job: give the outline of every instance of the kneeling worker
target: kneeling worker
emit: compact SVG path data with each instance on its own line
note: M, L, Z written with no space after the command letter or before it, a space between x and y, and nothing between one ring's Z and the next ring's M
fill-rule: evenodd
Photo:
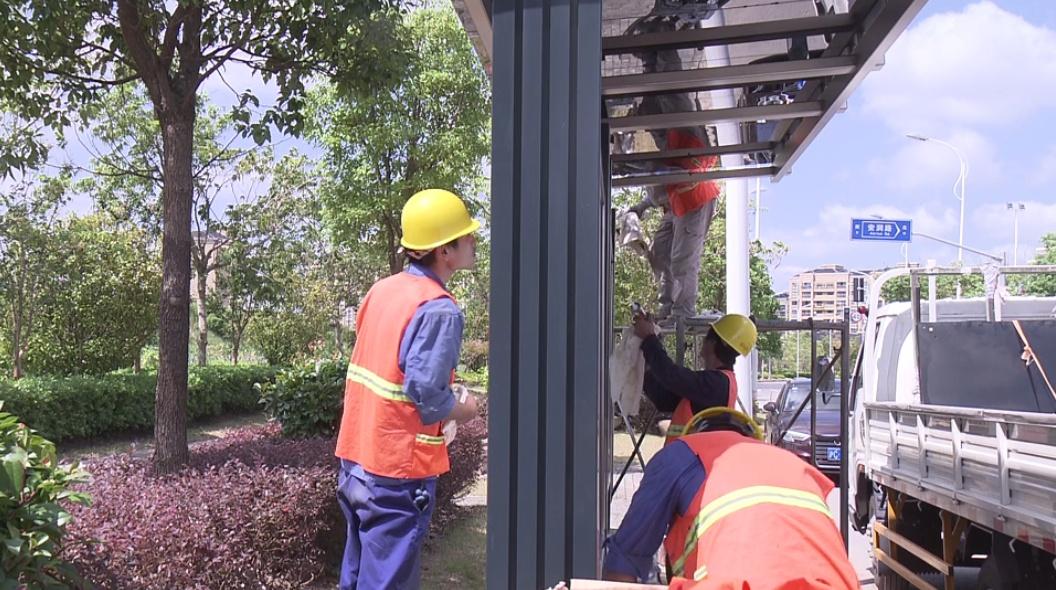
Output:
M633 582L646 579L652 569L654 555L663 541L673 578L670 587L685 590L848 590L858 588L857 576L847 557L841 537L825 501L834 486L826 476L791 453L758 440L762 431L748 416L725 408L714 408L696 415L689 425L694 432L665 447L648 463L642 482L618 531L606 541L607 552L602 573L607 580Z
M645 358L647 368L643 385L644 393L661 412L673 412L666 443L669 444L682 434L687 423L694 414L711 407L722 406L735 408L737 401L737 385L733 369L738 355L748 356L755 345L758 331L751 319L743 315L732 313L724 316L714 323L706 336L700 354L705 370L696 371L676 364L666 353L656 331L655 324L643 314L635 318L635 334L642 339L641 349Z

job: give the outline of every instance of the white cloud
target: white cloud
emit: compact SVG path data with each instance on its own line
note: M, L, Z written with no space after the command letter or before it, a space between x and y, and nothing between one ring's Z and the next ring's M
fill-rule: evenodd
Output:
M862 87L865 111L878 116L899 132L916 131L941 134L950 126L996 126L1024 120L1050 105L1056 89L1056 31L1035 25L989 1L969 5L961 11L937 14L924 20L904 33L887 54L885 67L867 78Z
M868 169L871 174L889 188L902 190L949 187L949 193L936 192L940 197L948 194L953 198L953 186L959 174L959 160L950 149L936 142L923 142L905 138L899 148L891 156L875 158L869 161ZM1002 166L991 142L975 131L963 129L954 132L950 135L941 139L957 147L969 165L969 173L965 191L970 195L973 185L985 184L1002 179Z
M1035 201L1023 201L1026 210L1019 212L1019 249L1021 262L1034 252L1034 247L1040 245L1043 234L1056 232L1056 203ZM1013 252L1012 242L1014 229L1013 222L1013 212L1007 209L1006 203L990 203L973 209L970 228L982 239L999 240L1005 242L999 251L1006 251L1011 259ZM972 243L971 236L967 236L965 242Z
M1046 186L1050 185L1056 181L1056 144L1046 151L1042 156L1037 166L1033 171L1031 181L1034 186Z

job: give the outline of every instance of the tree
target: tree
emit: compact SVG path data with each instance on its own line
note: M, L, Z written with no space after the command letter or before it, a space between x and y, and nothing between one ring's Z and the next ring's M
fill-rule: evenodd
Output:
M312 115L308 134L325 149L328 172L321 191L325 215L337 241L377 247L385 256L391 274L403 269L403 260L399 253L401 207L412 194L425 188L442 187L472 198L481 187L481 164L489 152L490 96L488 80L451 6L444 3L420 9L406 15L403 42L415 57L407 62L398 82L390 92L376 92L369 95L353 95L327 84L313 92L310 100Z
M7 345L11 356L12 377L17 380L25 374L25 359L38 322L40 309L49 292L44 286L46 278L50 275L50 267L55 263L53 235L57 224L57 214L66 197L69 185L69 173L55 177L24 177L10 189L0 193L0 206L3 210L0 220L0 307L3 312L9 337Z
M697 310L726 310L725 200L721 197L703 250ZM658 303L658 290L648 262L624 248L619 248L616 253L615 284L615 311L618 323L629 317L631 303L637 302L649 309L655 309ZM756 241L750 250L750 293L752 314L758 319L773 319L777 317L778 305L772 286L768 267L777 264L787 249L782 243L774 243L768 246ZM766 355L779 356L781 348L780 338L775 334L765 334L760 337L758 349ZM641 201L642 195L640 190L618 192L613 203L618 209ZM654 235L662 216L658 210L653 210L643 222L643 233L649 237Z
M1024 292L1030 295L1050 297L1056 296L1056 275L1052 274L1026 276L1020 279ZM1048 233L1042 237L1043 249L1031 263L1039 265L1056 265L1056 233Z
M148 252L148 241L142 231L135 229L118 229L107 225L102 217L95 216L82 218L72 217L62 221L50 240L51 260L42 287L48 294L40 307L36 328L31 336L26 361L30 372L36 374L100 374L135 364L142 348L157 331L157 299L161 284L159 262L156 255Z
M156 234L160 226L160 196L162 189L162 149L157 121L149 109L149 99L142 89L129 85L116 90L86 112L93 138L103 142L103 150L91 145L93 154L91 176L81 184L82 189L92 194L98 209L104 212L119 227L139 227ZM227 243L225 220L215 208L217 200L247 176L255 181L268 175L273 157L270 149L238 149L230 147L236 137L231 118L204 99L198 101L194 136L191 263L197 302L208 302L209 277L220 268L219 252ZM207 305L195 305L197 320L197 364L204 367L208 361L208 328ZM255 198L257 182L251 182L237 198L244 200Z
M142 2L134 0L106 0L70 3L63 0L12 0L0 9L0 65L6 76L0 88L0 98L26 120L40 120L59 132L71 123L70 113L93 103L113 88L139 81L145 87L160 128L162 148L162 288L159 300L159 361L155 430L155 468L168 473L187 461L186 418L193 153L197 101L201 84L230 65L248 68L279 88L275 104L253 121L249 105L260 106L256 96L246 90L233 116L259 144L269 140L271 127L298 134L303 126L302 109L306 96L304 80L319 75L335 77L339 88L361 87L375 91L387 80L392 62L403 53L394 41L388 1L334 2L299 0L277 3L260 0L180 0L172 2ZM10 173L12 162L0 159L0 175Z
M936 288L937 298L942 299L953 298L956 294L956 289L958 281L962 284L962 297L979 297L985 294L984 277L978 273L965 276L941 275L936 278ZM884 285L881 291L881 297L886 302L902 301L906 302L911 301L911 282L909 276L902 276L889 281ZM920 279L921 289L921 297L926 298L928 294L928 278L922 275Z

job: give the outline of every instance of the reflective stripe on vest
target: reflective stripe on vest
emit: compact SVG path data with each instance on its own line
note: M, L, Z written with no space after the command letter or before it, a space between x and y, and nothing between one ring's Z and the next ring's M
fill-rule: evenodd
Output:
M831 516L827 504L815 493L789 488L770 486L751 486L728 493L714 500L702 508L695 518L687 536L682 555L671 565L675 576L682 576L685 562L695 550L699 539L715 524L734 513L762 504L775 504L811 510ZM695 573L694 579L702 579L697 576L702 570L706 576L706 567L701 566Z
M347 370L346 379L358 383L366 388L373 393L387 400L406 403L414 403L404 392L401 385L393 383L384 379L366 368L350 363Z

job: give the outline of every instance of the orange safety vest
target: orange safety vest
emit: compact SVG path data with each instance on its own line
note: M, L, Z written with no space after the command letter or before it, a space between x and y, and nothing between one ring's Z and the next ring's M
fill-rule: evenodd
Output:
M665 446L676 440L685 433L685 429L694 414L690 401L686 398L682 398L677 405L672 417L665 441ZM726 375L729 381L729 394L727 404L727 408L736 409L737 395L737 384L734 372L731 370L721 370L722 373Z
M415 403L403 392L404 374L398 363L400 345L405 331L421 304L439 298L455 299L433 279L402 272L375 283L363 301L357 314L356 341L346 376L343 414L337 442L336 456L360 464L367 472L384 477L418 479L439 475L449 470L449 461L440 423L423 425Z
M666 185L666 189L673 214L680 217L688 213L699 209L719 196L721 190L717 181L703 181L701 182ZM692 149L706 147L706 143L692 133L687 132L676 129L669 129L666 137L668 150L683 149ZM714 167L719 160L716 156L678 158L670 162L692 173L705 172Z
M670 587L686 590L847 590L858 588L857 578L825 500L835 485L815 468L787 451L734 432L713 431L690 435L681 439L697 456L705 470L706 478L686 513L674 518L664 544L674 577Z

